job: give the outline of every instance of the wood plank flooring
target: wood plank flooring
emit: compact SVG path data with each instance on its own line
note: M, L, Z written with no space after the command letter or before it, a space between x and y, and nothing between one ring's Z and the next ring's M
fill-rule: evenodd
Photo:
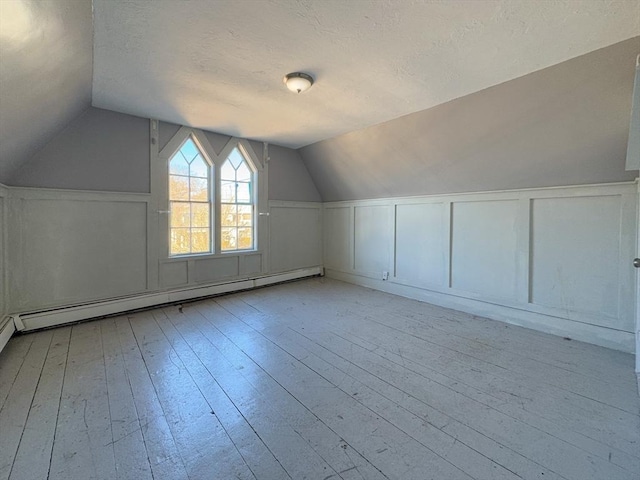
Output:
M322 278L316 278L237 294L14 337L0 355L0 480L180 479L313 479L492 480L496 479L637 480L640 476L640 404L633 367L633 356Z

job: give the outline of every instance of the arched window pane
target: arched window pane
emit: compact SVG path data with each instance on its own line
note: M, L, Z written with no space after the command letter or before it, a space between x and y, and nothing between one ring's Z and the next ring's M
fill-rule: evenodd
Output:
M189 166L185 160L181 155L176 155L171 159L170 164L169 173L179 175L189 175Z
M184 156L189 163L193 160L195 156L199 154L199 150L191 138L189 138L183 145L180 150L180 151Z
M251 171L248 167L246 163L247 162L242 162L238 168L237 171L237 175L236 179L239 181L249 182L251 179Z
M220 184L222 205L221 232L221 250L233 250L250 249L254 247L254 218L255 214L253 192L254 173L251 169L249 161L239 148L234 148L221 167L221 179Z
M207 164L201 156L197 155L195 159L192 162L190 166L190 170L189 174L194 177L207 178L209 173L209 168Z
M228 160L223 163L223 164L221 168L221 179L224 180L230 180L235 181L236 177L236 172L234 168L229 160Z
M230 154L228 158L228 159L231 163L234 169L238 168L240 164L244 162L244 158L237 148L234 148Z
M169 161L170 239L169 249L171 255L180 255L194 253L205 253L212 251L211 232L211 218L210 189L211 167L192 138L188 138Z

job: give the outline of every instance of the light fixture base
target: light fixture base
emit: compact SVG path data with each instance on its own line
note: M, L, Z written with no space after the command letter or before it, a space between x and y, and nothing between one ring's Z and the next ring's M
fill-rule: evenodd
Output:
M289 90L295 93L301 93L309 89L313 85L314 81L313 77L308 74L301 72L293 72L286 75L283 79L283 81Z

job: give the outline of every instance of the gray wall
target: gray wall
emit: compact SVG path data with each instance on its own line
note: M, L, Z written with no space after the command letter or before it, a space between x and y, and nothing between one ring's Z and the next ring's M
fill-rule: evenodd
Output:
M5 244L5 240L9 235L7 219L5 217L5 207L7 199L8 191L1 183L0 186L0 318L4 316L8 311L8 300L5 289L7 277L7 265L4 264L7 257L7 248ZM0 345L0 351L2 348Z
M320 195L307 169L302 160L298 151L285 147L270 144L268 148L269 160L269 179L268 188L269 200L302 201L317 202L321 200ZM177 132L181 126L160 121L159 128L159 149L161 150ZM231 137L219 133L204 131L213 149L218 153L223 149ZM263 143L255 141L249 141L256 154L261 158L263 150Z
M638 173L624 171L636 55L640 52L640 36L631 39L439 106L302 148L300 152L324 200L329 201L568 185L590 184L633 180Z
M64 130L26 162L12 175L7 183L14 186L139 193L149 193L149 120L142 118L91 107L67 126ZM269 144L269 200L320 201L320 195L297 151L284 147ZM179 125L163 122L159 122L159 147L161 150L179 129ZM204 132L215 151L220 152L231 137L213 132ZM263 143L250 141L257 155L262 156Z
M269 199L276 200L299 201L307 201L316 202L321 201L320 195L298 151L288 148L275 145L269 145Z
M123 192L149 192L149 120L132 116L95 108L90 108L74 120L57 136L42 149L29 161L23 164L9 180L8 184L18 186Z
M637 61L634 87L632 113L630 123L629 140L627 148L626 169L629 170L636 170L640 169L640 53Z
M8 183L15 169L32 156L67 125L74 118L90 105L92 88L93 46L92 0L57 0L53 1L0 1L0 98L0 182Z

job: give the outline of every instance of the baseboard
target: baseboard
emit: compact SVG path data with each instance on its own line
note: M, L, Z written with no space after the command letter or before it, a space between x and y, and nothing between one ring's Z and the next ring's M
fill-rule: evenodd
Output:
M635 334L583 323L530 311L498 305L477 300L455 296L428 290L343 272L326 268L325 273L327 277L371 288L389 293L472 314L544 332L629 353L635 353Z
M322 267L311 267L283 273L212 285L193 287L163 292L145 294L73 306L69 306L45 311L13 314L11 326L19 331L31 331L104 316L161 305L250 289L316 275L324 273Z
M13 321L8 317L0 320L0 352L2 351L15 331L15 327Z

